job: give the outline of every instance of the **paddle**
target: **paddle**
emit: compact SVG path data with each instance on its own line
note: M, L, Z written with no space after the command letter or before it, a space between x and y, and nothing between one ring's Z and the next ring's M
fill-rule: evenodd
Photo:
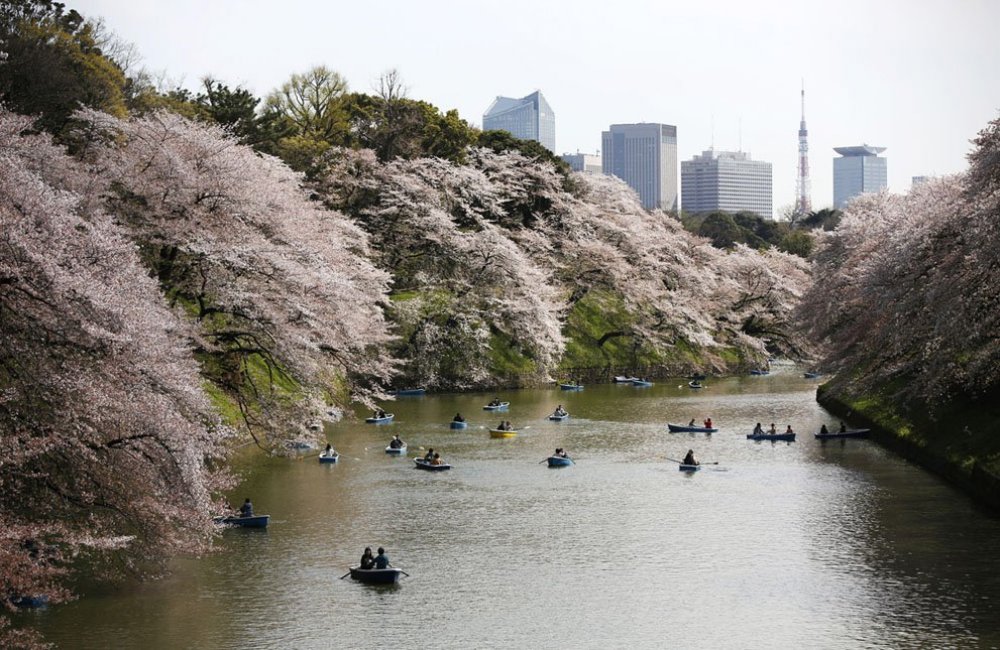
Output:
M350 575L351 572L349 570L348 573L345 574L338 579L343 579Z
M401 574L407 577L410 577L410 574L406 573L405 571L399 570Z

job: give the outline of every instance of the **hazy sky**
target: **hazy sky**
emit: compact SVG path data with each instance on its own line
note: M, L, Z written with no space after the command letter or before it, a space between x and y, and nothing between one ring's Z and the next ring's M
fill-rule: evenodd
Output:
M1000 111L1000 0L893 0L669 2L665 1L427 0L285 1L239 0L63 0L89 18L103 17L111 30L137 46L146 67L194 88L205 74L263 95L295 73L323 63L344 75L354 91L371 91L384 70L398 68L412 98L427 100L442 109L457 108L463 117L479 127L483 112L497 95L522 96L540 89L555 111L557 152L597 152L602 132L612 123L661 122L678 126L679 159L686 160L713 144L716 149L741 149L773 164L775 212L794 203L801 80L805 80L813 208L832 205L832 147L865 143L887 147L890 190L907 191L912 176L949 174L964 169L970 141Z

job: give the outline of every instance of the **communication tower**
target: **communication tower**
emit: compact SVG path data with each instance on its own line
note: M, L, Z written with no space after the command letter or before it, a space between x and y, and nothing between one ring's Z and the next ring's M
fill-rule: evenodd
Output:
M806 216L811 212L810 185L808 155L808 134L805 117L804 106L804 80L801 92L801 119L798 134L798 173L796 187L796 203L795 214L799 217Z

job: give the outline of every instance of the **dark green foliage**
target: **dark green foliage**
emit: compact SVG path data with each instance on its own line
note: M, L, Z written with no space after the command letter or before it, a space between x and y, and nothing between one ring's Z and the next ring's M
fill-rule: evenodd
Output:
M803 257L808 257L813 247L813 238L801 225L765 219L754 213L744 211L733 214L722 211L718 211L705 214L682 214L681 221L686 230L710 239L714 247L728 249L740 243L759 250L773 247ZM833 217L825 213L835 212L838 222L840 213L835 211L824 210L814 223L825 225Z
M843 213L837 209L826 208L812 212L796 223L799 228L811 229L822 228L823 230L828 231L835 229L841 220Z

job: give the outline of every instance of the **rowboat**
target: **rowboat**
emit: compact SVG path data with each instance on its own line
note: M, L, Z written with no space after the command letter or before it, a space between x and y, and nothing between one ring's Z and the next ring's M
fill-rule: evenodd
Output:
M701 470L701 465L679 464L679 471L692 472Z
M512 438L517 436L517 430L494 429L490 429L490 434L491 438Z
M46 594L37 594L39 595L27 596L10 596L9 599L10 603L16 607L24 609L36 609L46 607L49 602L49 596Z
M554 421L562 421L568 418L569 414L567 413L560 415L554 413L550 415L549 414L548 419Z
M407 450L407 445L403 444L402 446L398 447L387 446L385 449L385 454L396 455L405 455Z
M574 464L571 458L560 456L551 456L547 458L548 467L561 467L570 466Z
M463 429L467 428L468 424L466 421L453 421L449 424L451 429Z
M751 375L758 376L768 375L770 371L766 370L753 369L749 371L750 376Z
M392 421L395 414L389 413L382 417L370 417L365 419L366 423L381 424L387 423Z
M226 517L218 516L213 518L213 521L218 524L233 525L250 528L266 528L269 521L269 515L257 515L248 517L230 516Z
M698 381L688 381L688 386L693 389L699 389L704 388L704 385L702 384Z
M620 376L616 376L612 379L614 383L627 384L632 383L640 379L637 377Z
M416 468L431 471L437 471L450 470L452 466L446 463L436 464L431 463L431 462L421 458L414 459Z
M823 374L819 372L804 372L803 374L804 378L817 378L819 377Z
M704 374L700 373L696 373L696 374L689 375L687 378L691 380L700 381L704 380L708 377Z
M640 387L649 387L653 386L653 382L648 381L639 379L633 379L631 383L633 386Z
M572 391L579 391L584 389L584 386L580 384L575 384L569 383L567 384L559 384L561 390Z
M857 430L851 430L840 432L818 433L814 434L816 439L827 439L850 438L865 438L869 437L870 429L859 429Z
M337 463L339 459L339 453L334 452L330 455L326 455L325 451L318 456L319 463L323 464L326 463Z
M395 395L400 396L420 396L425 394L426 390L425 388L413 388L411 389L403 389L395 391Z
M671 432L694 432L713 433L718 431L718 428L710 427L705 427L682 425L677 425L668 423L668 430Z
M796 433L782 433L770 434L766 433L758 434L751 433L746 435L747 439L769 441L794 441Z
M510 402L502 402L498 405L487 405L483 407L483 410L492 411L497 411L506 410L509 406Z
M396 568L376 569L364 569L352 567L350 571L351 578L360 582L371 584L394 584L398 582L402 572L401 570Z

